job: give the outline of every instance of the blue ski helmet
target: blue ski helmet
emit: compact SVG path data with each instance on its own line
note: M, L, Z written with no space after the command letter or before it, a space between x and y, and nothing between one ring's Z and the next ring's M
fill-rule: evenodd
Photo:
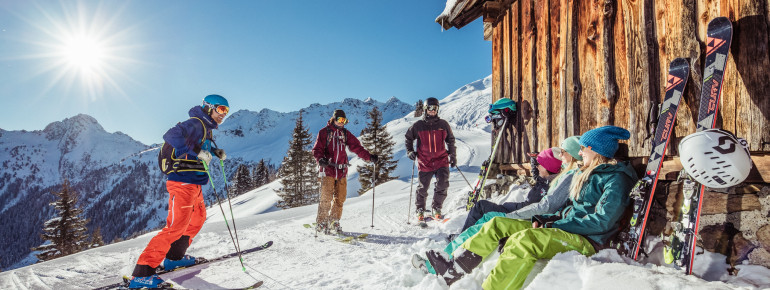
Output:
M227 100L223 97L220 95L214 94L206 96L203 100L202 107L206 113L209 113L218 106L224 106L229 108L229 104Z

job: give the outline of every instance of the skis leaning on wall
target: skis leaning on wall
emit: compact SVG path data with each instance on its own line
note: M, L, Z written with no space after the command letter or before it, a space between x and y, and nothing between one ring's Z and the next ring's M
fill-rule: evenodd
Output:
M671 133L674 128L679 103L688 79L689 71L689 65L686 59L678 58L670 62L664 101L661 106L657 125L652 143L652 149L643 178L638 181L631 191L630 196L633 207L633 213L627 230L620 233L618 241L613 246L622 254L637 260L645 238L645 228L663 160Z
M698 114L697 131L715 128L722 89L723 79L732 37L732 25L729 19L725 17L718 17L709 22L707 30L705 69L703 75L703 83ZM667 263L674 263L678 266L684 268L687 274L692 274L692 270L703 193L705 186L698 183L683 171L679 178L682 180L683 202L678 221L671 223L674 231L665 242L664 258Z

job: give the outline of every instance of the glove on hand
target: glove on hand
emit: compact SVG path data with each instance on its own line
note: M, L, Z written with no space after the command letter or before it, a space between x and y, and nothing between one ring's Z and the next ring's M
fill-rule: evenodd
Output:
M208 164L210 163L212 159L212 155L207 151L199 151L197 154L199 160L200 160Z
M213 151L215 156L216 156L221 160L226 160L226 154L224 150L222 149L214 149Z
M407 153L408 158L412 160L415 160L417 156L417 153L413 151L411 151Z
M379 159L378 155L374 154L370 154L370 161L374 163L378 162Z
M457 161L455 155L450 153L449 158L450 167L456 167L456 165Z
M329 166L329 160L327 158L323 157L318 160L318 163L321 167L325 167Z

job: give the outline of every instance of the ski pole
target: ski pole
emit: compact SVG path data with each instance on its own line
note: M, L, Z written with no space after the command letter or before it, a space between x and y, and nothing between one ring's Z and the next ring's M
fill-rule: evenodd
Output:
M373 224L374 218L375 196L376 180L376 173L377 175L376 167L376 163L374 163L373 166L372 185L372 221L371 225L372 229L374 226Z
M245 271L245 267L243 264L243 260L240 252L234 238L222 206L221 204L221 200L220 200L215 188L211 174L207 163L204 160L203 164L210 181L212 189L214 190L214 194L217 199L218 204L223 215L228 231L230 235L239 258L241 264L244 271Z
M473 188L473 187L464 175L457 165L455 165L455 167L469 186L469 188L470 186L472 190Z
M410 224L409 219L410 212L411 208L411 204L412 192L414 183L413 182L414 176L415 164L417 163L417 159L415 158L414 162L413 160L412 172L410 182L410 194L408 207L407 212L407 224Z
M220 167L222 171L225 187L228 203L230 209L231 215L231 219L233 226L233 230L235 235L235 239L237 244L237 250L240 251L239 238L237 233L237 229L236 225L232 208L231 199L229 193L229 187L228 185L223 163L223 160L220 159Z

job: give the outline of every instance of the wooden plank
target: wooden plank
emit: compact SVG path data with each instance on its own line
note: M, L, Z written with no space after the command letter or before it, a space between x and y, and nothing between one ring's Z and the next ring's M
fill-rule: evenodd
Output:
M537 102L534 103L537 111L536 118L537 122L536 133L538 143L534 150L538 152L550 147L551 132L552 124L550 124L551 116L551 107L549 107L549 94L550 83L548 79L550 72L550 65L548 62L549 54L549 38L547 21L549 17L548 10L547 1L537 1L534 6L535 48L533 52L535 61L535 69L533 77L535 81L535 97Z
M649 125L649 111L651 102L660 103L658 92L660 86L651 82L651 74L656 83L658 72L652 69L658 67L650 65L650 63L657 63L657 59L650 59L648 46L656 47L655 43L648 43L647 31L654 27L647 27L647 14L645 10L645 1L622 0L619 4L618 15L616 21L618 34L616 38L616 51L618 52L616 61L619 97L615 113L617 114L616 125L626 128L632 133L628 141L629 147L629 156L636 157L647 156L651 150L651 137L654 133L655 128ZM649 26L654 22L650 21Z
M509 37L511 43L511 55L512 63L511 67L513 79L512 84L512 99L516 101L519 106L518 109L521 110L522 98L522 90L521 73L522 69L521 44L521 7L520 1L515 1L510 5L509 21L512 28ZM515 145L514 160L520 163L524 155L524 146L526 143L523 138L524 128L522 115L520 111L516 116L515 131Z
M766 154L760 154L756 152L752 152L751 158L753 162L753 166L747 178L744 182L751 183L770 183L770 155ZM679 157L668 157L664 160L659 177L660 180L677 180L679 173L683 168L679 159Z
M727 104L732 98L735 107L735 111L722 111L725 126L734 119L735 125L734 133L740 137L745 138L749 143L750 150L757 151L770 149L770 131L770 124L768 124L768 116L770 112L770 100L767 95L770 90L770 58L767 44L770 32L768 28L766 7L759 1L742 1L732 0L730 10L735 16L733 41L730 56L733 61L728 63L726 83L729 87L725 87L722 97Z
M521 150L525 153L530 152L536 149L533 133L534 131L534 125L536 122L533 104L534 88L534 81L532 74L534 64L532 55L534 47L534 34L532 22L532 9L533 1L516 1L520 3L520 28L521 34L520 39L521 79L521 112L523 129L522 132L523 136L522 145L525 147Z
M549 85L551 92L549 92L550 105L552 113L549 128L553 139L550 143L550 146L559 146L560 142L568 136L564 136L564 120L559 116L563 115L563 109L560 105L562 102L560 82L563 77L563 73L561 69L561 60L563 52L562 46L560 46L561 34L561 0L549 0L549 39L550 55L548 63L550 64Z
M560 123L557 123L558 128L559 140L563 140L572 135L569 126L570 118L568 117L569 113L567 98L568 94L568 87L571 88L567 67L567 55L572 52L569 40L569 25L571 22L569 4L568 0L559 0L559 15L560 13L558 40L557 48L560 52L558 60L558 92L554 94L559 96L558 106L559 114L556 116Z
M493 102L501 98L502 94L502 82L503 84L502 66L503 58L501 45L502 41L502 30L501 25L495 24L493 28L492 41L492 102Z
M580 76L580 64L579 37L579 7L578 0L568 0L568 6L570 18L568 32L568 37L569 55L571 56L567 61L567 71L570 90L569 91L569 96L567 100L567 112L566 116L568 120L568 135L578 135L582 134L580 122L581 118L581 106L579 101L583 93L583 88Z
M502 36L503 72L504 77L503 82L503 98L512 98L512 81L513 77L511 74L512 55L510 38L511 32L510 14L507 10L498 25L502 26L501 34ZM508 163L512 162L515 135L513 133L514 124L508 124L503 136L504 139L501 142L499 152L501 153L495 158L502 163Z
M601 49L602 87L603 96L600 103L601 125L615 125L615 107L618 97L618 89L615 70L614 28L617 5L616 0L603 0L601 15L601 35L600 33Z
M580 98L576 100L579 106L579 130L580 134L594 128L598 127L598 103L602 98L598 85L601 81L601 65L597 58L597 40L599 32L597 25L601 12L597 13L595 7L586 1L576 1L580 17L577 18L577 42L579 65L579 75L581 87Z

